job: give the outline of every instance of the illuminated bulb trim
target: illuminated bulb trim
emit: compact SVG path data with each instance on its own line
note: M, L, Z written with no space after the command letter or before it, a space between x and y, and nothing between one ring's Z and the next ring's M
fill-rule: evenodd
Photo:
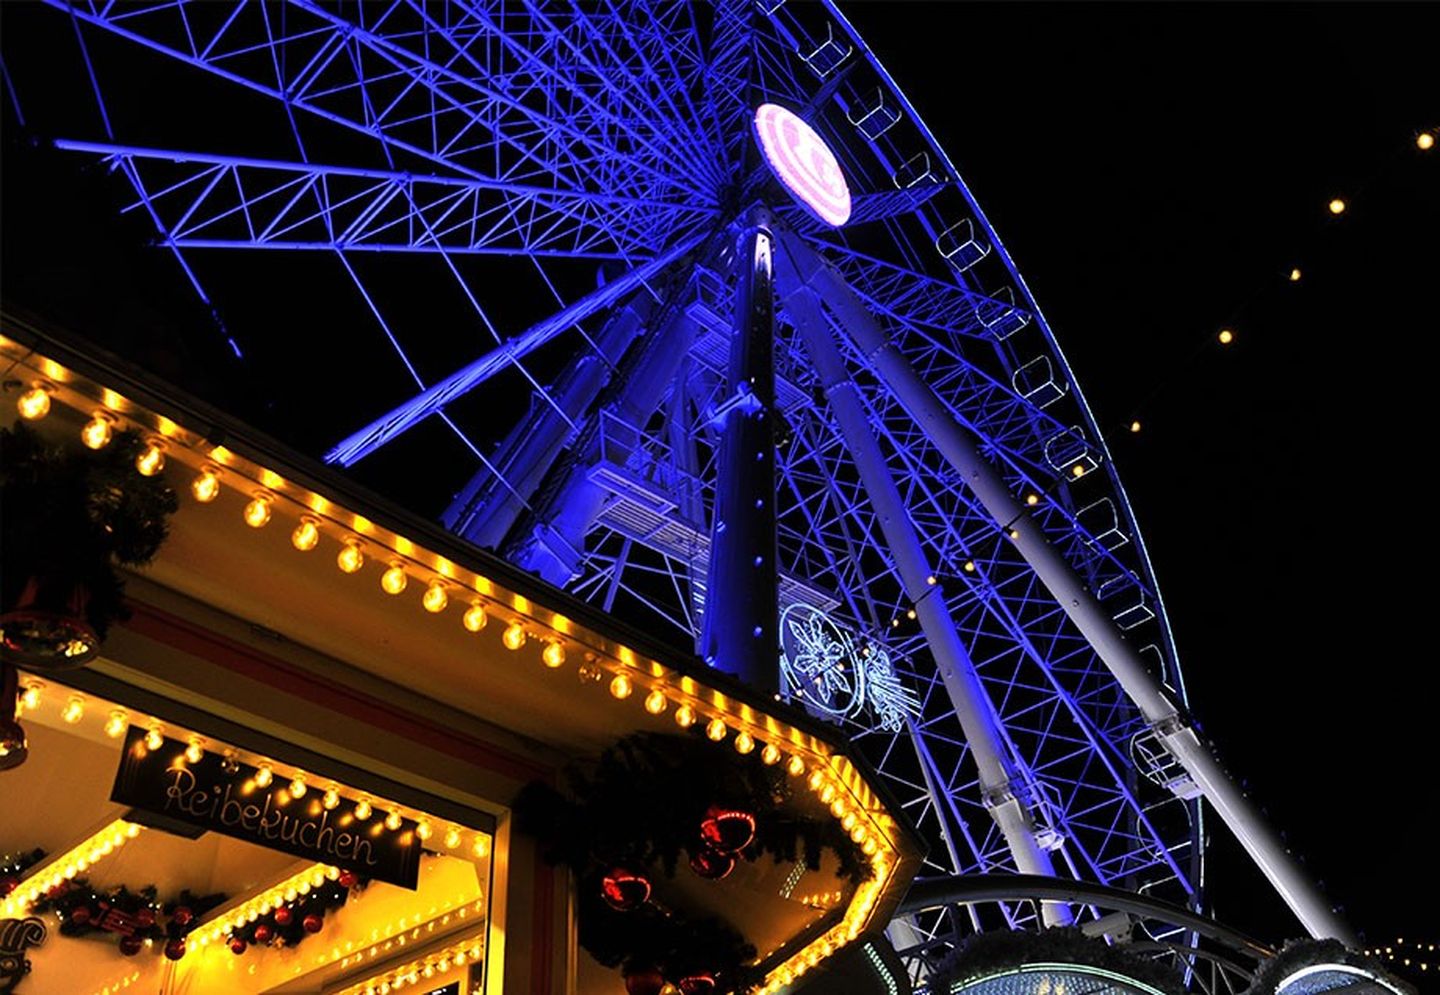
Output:
M682 728L690 728L697 720L697 716L693 708L687 704L683 704L676 710L674 718L677 724Z
M647 712L652 715L659 715L663 713L668 706L668 700L663 691L657 688L651 691L644 700L644 707Z
M191 763L198 763L202 761L205 755L203 743L198 737L190 737L184 753L186 760Z
M155 751L161 749L164 744L163 730L161 726L157 725L153 725L148 729L144 739L144 743L148 750Z
M267 525L271 518L273 509L273 496L264 491L255 493L245 507L243 514L244 520L249 527L258 529Z
M547 667L554 669L564 665L566 655L564 646L557 641L548 641L542 651L542 661Z
M337 556L337 567L343 572L349 574L355 573L362 569L365 559L360 542L356 539L351 537L344 540L342 547Z
M326 810L333 810L338 807L340 797L337 785L332 783L327 788L322 798L322 807Z
M742 730L736 737L733 744L736 751L742 755L746 755L752 752L755 747L755 742L752 736L747 732Z
M728 733L728 728L723 719L716 717L709 721L706 726L705 733L708 738L716 742L722 741Z
M805 765L803 759L797 755L792 755L790 759L787 763L787 773L791 776L801 776L805 771Z
M447 607L449 598L445 585L438 581L431 581L422 597L422 605L429 613L440 613Z
M51 395L54 389L53 385L43 381L37 381L32 384L31 388L20 395L17 400L17 410L22 418L29 420L39 420L43 418L49 413L51 406Z
M303 517L292 534L291 541L295 549L304 552L312 551L318 546L321 534L319 519L309 515Z
M401 594L406 588L408 584L408 579L403 565L399 560L391 561L389 566L382 575L381 582L382 590L393 596Z
M256 773L253 779L256 786L263 789L269 786L273 781L273 769L268 763L262 763L257 766Z
M622 700L629 697L633 691L633 683L627 675L622 673L615 676L611 682L609 689L612 696Z
M359 821L365 821L369 819L373 813L373 805L367 797L363 797L355 804L353 813L355 818Z
M477 633L484 629L488 621L488 616L483 605L479 600L475 600L465 612L462 619L465 628L472 633Z
M519 650L525 644L527 637L526 631L519 621L512 621L506 628L502 635L502 643L508 649L514 651Z
M200 503L210 503L219 495L221 486L219 468L211 464L205 464L191 483L191 492L196 501Z
M398 810L391 809L384 820L384 824L387 829L393 831L400 829L403 822L403 818Z
M115 416L104 410L96 410L81 431L80 436L82 442L87 448L97 451L106 447L113 438L113 431L117 421Z
M304 796L307 790L306 780L303 774L297 772L292 778L288 787L288 791L292 798L298 799Z
M109 738L118 738L124 735L129 725L129 715L122 709L115 709L110 712L104 727L104 731Z
M79 696L71 696L62 710L61 715L62 720L68 724L75 724L81 721L84 715L84 699Z
M137 471L143 476L152 477L160 473L164 469L166 444L164 440L158 437L152 437L146 440L146 448L136 457L135 464Z
M447 848L452 849L459 847L463 839L460 827L453 825L448 828L444 839L444 843Z

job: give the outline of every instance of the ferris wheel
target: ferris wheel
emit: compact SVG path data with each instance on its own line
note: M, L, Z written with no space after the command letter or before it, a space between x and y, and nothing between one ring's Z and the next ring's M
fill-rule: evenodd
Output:
M384 451L391 467L433 466L438 445L464 479L442 519L449 528L610 612L688 641L718 666L716 626L751 625L736 550L776 537L756 576L778 589L778 613L753 629L780 674L775 690L847 730L930 844L928 877L1010 870L1114 886L1196 910L1203 904L1206 795L1314 933L1342 931L1189 726L1181 669L1141 535L1101 434L1047 322L954 164L834 2L512 2L408 0L368 3L51 2L53 17L73 22L104 125L55 142L118 173L200 294L226 314L223 272L240 257L318 255L339 264L325 293L363 301L373 329L314 331L367 358L381 387L347 399L353 431L322 455L351 468ZM213 139L153 142L166 101L102 62L122 48L235 92L268 115L204 129ZM891 936L917 969L984 922L960 906L910 910ZM444 343L416 340L435 302L375 288L399 258L430 265L461 302ZM1085 916L1084 908L1000 903L1007 924ZM545 288L541 305L513 305L516 265ZM266 331L231 323L237 350Z

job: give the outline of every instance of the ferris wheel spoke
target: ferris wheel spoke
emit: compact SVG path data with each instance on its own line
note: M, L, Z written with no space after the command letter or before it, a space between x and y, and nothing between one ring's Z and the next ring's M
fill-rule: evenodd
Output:
M103 143L59 140L57 148L98 155L105 163L125 165L127 175L138 184L144 176L155 177L150 189L136 188L144 201L174 216L163 220L170 240L176 246L249 249L342 249L360 251L564 256L568 258L628 259L631 254L650 255L660 230L683 235L714 219L712 210L685 210L666 203L554 190L490 181L421 177L396 172L154 149Z
M343 441L326 454L325 461L349 466L485 381L495 374L595 313L613 305L700 244L704 236L696 236L679 243L664 254L628 272L545 319L427 389L417 396Z

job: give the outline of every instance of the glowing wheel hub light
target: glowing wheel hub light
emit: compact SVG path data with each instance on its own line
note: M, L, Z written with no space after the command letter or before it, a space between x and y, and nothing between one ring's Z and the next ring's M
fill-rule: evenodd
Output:
M845 224L851 213L851 198L844 176L834 155L818 133L793 112L774 104L762 104L755 112L755 130L761 150L773 173L802 206L822 222L835 227Z

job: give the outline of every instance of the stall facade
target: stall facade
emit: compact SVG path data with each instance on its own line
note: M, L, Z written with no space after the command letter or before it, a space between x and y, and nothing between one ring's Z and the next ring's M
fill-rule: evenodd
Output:
M864 873L841 873L835 861L764 854L718 876L646 867L646 902L667 916L721 917L757 949L750 968L759 990L780 991L882 926L920 860L902 818L833 732L550 588L115 359L24 317L6 316L0 350L8 374L4 424L61 452L85 455L131 446L136 481L162 481L179 499L154 560L124 577L127 614L92 648L56 642L64 623L40 625L31 604L8 605L4 633L22 739L10 738L0 777L4 939L10 964L0 992L94 992L438 993L615 991L644 989L647 972L603 966L576 944L585 882L517 826L511 805L527 783L565 787L564 769L636 736L682 736L732 763L785 775L788 820L819 820L848 839ZM702 993L705 972L652 982Z

